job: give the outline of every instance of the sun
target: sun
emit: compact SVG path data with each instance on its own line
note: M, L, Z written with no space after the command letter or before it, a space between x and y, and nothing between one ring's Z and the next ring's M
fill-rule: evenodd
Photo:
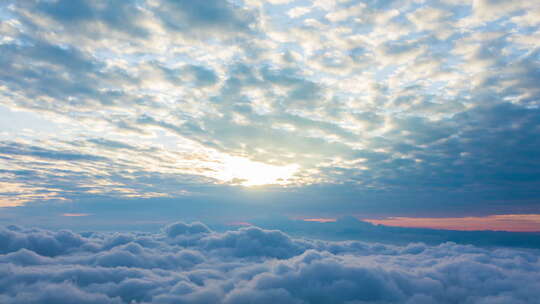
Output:
M272 165L260 162L252 161L248 159L240 157L227 157L223 162L223 166L217 174L217 178L224 181L236 183L245 186L256 186L272 184L286 184L290 183L289 179L298 171L299 167L297 164L294 164L283 166Z

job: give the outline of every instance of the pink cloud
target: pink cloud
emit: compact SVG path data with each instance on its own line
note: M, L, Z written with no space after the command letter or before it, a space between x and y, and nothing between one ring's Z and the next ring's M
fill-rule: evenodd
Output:
M232 226L252 226L252 224L248 222L238 221L233 222L227 223L227 225Z
M391 217L383 219L365 219L363 220L374 224L390 226L440 229L468 231L479 230L493 230L502 231L525 232L535 232L540 231L540 214L509 214L505 215L493 215L481 217L425 218L401 217Z
M324 223L335 222L338 220L334 218L306 218L302 220L308 222L315 222Z

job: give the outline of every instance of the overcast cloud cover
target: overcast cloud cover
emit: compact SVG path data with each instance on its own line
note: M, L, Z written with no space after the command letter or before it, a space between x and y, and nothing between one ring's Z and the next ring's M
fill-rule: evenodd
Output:
M532 303L539 298L540 263L538 250L490 249L452 243L430 246L414 242L404 247L354 241L334 242L294 239L279 231L249 227L221 233L212 231L203 224L178 222L164 227L160 233L75 233L68 231L51 231L10 226L0 229L0 301L7 304L16 303L26 304L41 303L236 303L517 303Z

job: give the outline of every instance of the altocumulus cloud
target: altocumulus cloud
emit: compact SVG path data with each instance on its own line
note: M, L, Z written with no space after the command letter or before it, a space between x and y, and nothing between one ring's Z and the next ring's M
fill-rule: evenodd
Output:
M220 233L212 231L202 223L187 224L179 222L167 226L159 233L102 233L90 232L78 234L68 231L51 231L10 226L0 229L0 303L7 303L292 303L532 303L539 298L540 264L538 251L507 249L491 249L451 243L429 246L420 243L398 246L353 241L332 242L292 238L279 231L250 227Z
M43 200L79 200L99 195L116 199L196 196L205 185L234 184L251 176L229 176L230 157L240 157L274 166L298 168L295 172L281 176L281 182L300 187L308 185L335 187L346 184L352 194L345 199L359 203L358 196L389 191L411 198L410 207L431 208L441 197L474 205L476 211L492 207L497 201L509 199L508 206L538 211L540 124L539 1L462 0L390 1L341 0L337 1L169 0L0 0L0 168L0 175L9 191L0 191L0 206L12 206Z

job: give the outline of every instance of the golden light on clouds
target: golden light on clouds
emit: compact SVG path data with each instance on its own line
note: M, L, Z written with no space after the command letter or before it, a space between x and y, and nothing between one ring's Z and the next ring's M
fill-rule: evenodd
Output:
M28 185L22 183L0 182L0 207L14 207L21 206L28 202L38 200L67 200L59 195L60 190L51 188L40 187Z

